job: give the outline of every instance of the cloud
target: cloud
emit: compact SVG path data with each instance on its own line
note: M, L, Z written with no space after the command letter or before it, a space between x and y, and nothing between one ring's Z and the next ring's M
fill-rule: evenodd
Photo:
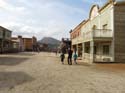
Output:
M0 0L0 7L5 7L7 4L4 0Z
M59 39L63 37L69 37L69 30L77 24L82 20L82 16L86 16L85 10L76 6L68 5L68 4L58 0L0 0L1 5L0 6L0 25L4 26L13 31L13 35L22 35L28 37L37 36L39 40L40 39L45 36L51 36L56 38Z
M22 13L25 9L24 7L20 7L14 6L9 3L5 0L0 0L0 7L1 9L10 13L13 13L18 14Z
M104 0L83 0L84 3L87 3L93 5L93 4L97 4L101 6L107 1Z

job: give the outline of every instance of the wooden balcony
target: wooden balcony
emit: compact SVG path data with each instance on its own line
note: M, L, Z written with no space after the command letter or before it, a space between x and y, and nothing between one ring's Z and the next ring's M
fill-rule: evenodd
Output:
M108 29L98 29L90 31L89 31L83 34L83 40L88 40L99 39L108 38L112 38L113 37L113 33L112 30Z
M78 44L83 42L83 38L84 37L80 36L79 37L72 39L72 44L75 45L73 44Z

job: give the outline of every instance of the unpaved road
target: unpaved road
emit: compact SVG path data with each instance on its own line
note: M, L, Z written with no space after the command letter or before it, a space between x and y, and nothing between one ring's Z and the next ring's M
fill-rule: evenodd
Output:
M36 54L30 53L20 53L18 54L4 55L0 55L0 93L125 93L125 64L97 64L89 65L82 63L78 63L78 65L72 64L74 65L68 66L66 61L64 65L63 66L60 62L59 57L54 54L50 53L38 53L40 54L34 53Z

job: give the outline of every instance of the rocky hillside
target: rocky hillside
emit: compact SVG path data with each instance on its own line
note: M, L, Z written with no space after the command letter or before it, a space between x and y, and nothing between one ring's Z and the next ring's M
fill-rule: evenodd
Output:
M50 37L45 37L38 42L44 44L59 45L60 43L60 41L54 38Z
M39 44L44 46L42 49L41 47L41 50L48 51L53 51L57 50L57 49L59 46L61 42L61 41L58 40L54 38L50 37L45 37L39 41ZM47 45L45 46L43 45Z

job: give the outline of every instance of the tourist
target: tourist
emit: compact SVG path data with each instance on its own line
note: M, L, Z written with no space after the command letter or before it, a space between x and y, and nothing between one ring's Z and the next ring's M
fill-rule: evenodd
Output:
M73 56L74 60L74 63L77 64L76 59L77 61L78 54L77 56L76 51Z
M60 56L62 64L64 64L65 54L63 53L62 52Z
M38 43L36 45L36 50L39 54L40 50L40 47Z
M72 65L72 54L73 52L70 47L68 50L68 64L71 65Z

